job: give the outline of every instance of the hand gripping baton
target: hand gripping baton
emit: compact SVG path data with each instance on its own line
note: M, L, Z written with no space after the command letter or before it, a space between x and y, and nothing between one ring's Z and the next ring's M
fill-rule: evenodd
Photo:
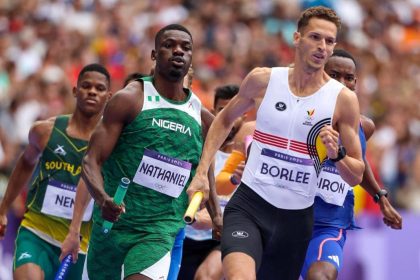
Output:
M72 255L70 254L68 254L61 262L60 266L55 276L54 280L62 280L66 279L66 276L72 263Z
M193 223L195 215L200 205L203 198L203 193L201 191L194 193L194 194L190 203L185 213L184 218L185 223L189 224Z
M124 177L122 177L119 185L113 198L113 202L118 205L122 205L120 204L122 203L128 187L130 181L128 178ZM111 229L114 223L106 220L104 220L102 227L102 229L103 233L108 234Z

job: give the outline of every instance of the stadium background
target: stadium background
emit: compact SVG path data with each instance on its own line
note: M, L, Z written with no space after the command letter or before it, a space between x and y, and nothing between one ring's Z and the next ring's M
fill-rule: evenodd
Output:
M149 55L154 45L154 34L164 25L171 23L182 23L192 31L194 42L193 66L194 70L193 90L207 107L212 106L214 88L229 83L240 83L246 73L256 66L285 66L293 60L292 34L295 30L295 22L301 10L313 5L324 5L335 9L343 21L343 27L339 35L337 47L350 51L356 58L359 70L357 88L362 113L372 118L376 124L376 131L368 145L368 158L378 179L390 190L393 205L400 210L404 218L402 231L394 231L383 227L378 208L361 190L356 207L358 222L366 229L349 234L345 252L345 267L338 279L382 280L419 279L420 273L420 163L420 0L216 0L212 1L198 0L0 0L0 198L7 183L7 179L22 148L27 142L28 129L34 121L58 114L71 112L74 105L71 89L75 84L78 72L86 63L99 62L107 66L112 76L113 92L120 88L126 75L136 71L148 73L153 65ZM0 280L11 280L11 261L15 231L24 210L24 193L15 203L11 212L7 238L0 243Z

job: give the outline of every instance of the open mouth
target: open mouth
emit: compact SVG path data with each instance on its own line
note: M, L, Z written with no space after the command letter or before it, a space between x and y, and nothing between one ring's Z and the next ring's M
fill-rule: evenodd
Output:
M322 61L325 57L324 55L320 54L314 54L312 57L318 62Z

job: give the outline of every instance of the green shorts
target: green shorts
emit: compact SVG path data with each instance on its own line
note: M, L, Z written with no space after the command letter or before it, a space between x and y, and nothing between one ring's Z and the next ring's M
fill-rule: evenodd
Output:
M128 229L124 230L112 230L107 234L102 233L102 227L96 223L93 224L87 259L87 265L88 275L90 279L109 279L107 280L121 279L121 273L122 265L124 265L124 277L141 272L155 264L171 251L175 239L175 235L156 233L146 233Z
M59 257L61 253L61 249L60 248L45 241L29 230L23 227L20 227L16 241L16 246L13 269L16 270L18 267L28 263L33 263L39 266L43 271L45 276L44 279L54 279L55 275L59 268L60 264ZM85 255L79 253L77 263L70 266L70 269L67 275L67 279L82 279L83 268L85 260Z

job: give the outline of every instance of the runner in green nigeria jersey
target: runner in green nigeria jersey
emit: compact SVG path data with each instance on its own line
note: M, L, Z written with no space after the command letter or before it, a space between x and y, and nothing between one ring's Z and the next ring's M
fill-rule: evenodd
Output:
M114 226L114 230L123 227L128 227L143 231L148 231L148 226L163 233L171 233L176 232L184 225L182 218L188 203L185 187L193 175L201 154L202 146L201 109L201 102L190 90L184 101L172 101L160 95L153 86L150 78L144 80L144 97L142 110L135 120L123 129L117 143L108 159L104 163L102 170L105 190L110 195L114 194L122 176L130 178L132 182L128 189L126 196L126 212ZM100 209L96 206L94 220L101 225L103 221L101 217Z
M192 39L188 30L179 25L170 25L161 29L156 36L152 59L157 61L153 77L142 79L132 82L115 94L108 104L102 120L94 132L83 162L82 175L91 194L95 200L94 221L88 255L88 276L95 279L120 279L122 266L124 266L124 278L129 280L144 279L167 279L170 262L170 254L177 232L185 225L182 220L188 203L187 188L200 158L204 136L213 118L210 112L203 108L198 98L190 91L183 87L183 79L186 75L191 64L192 46ZM131 181L122 206L115 205L112 198L122 177L128 177ZM207 204L209 211L218 230L221 228L221 212L216 199ZM112 230L105 235L102 231L102 224L105 219L114 223ZM216 196L215 188L204 190L204 200ZM213 178L212 169L208 176Z
M86 151L89 138L101 116L106 103L110 95L110 76L108 72L101 64L89 64L82 68L78 77L77 84L73 89L73 94L76 98L76 107L72 115L63 115L35 122L31 127L28 137L28 144L19 158L9 180L6 192L0 206L0 240L4 236L7 224L7 212L13 202L24 187L28 185L29 191L26 205L27 210L22 221L16 241L14 264L14 279L53 279L60 265L60 247L65 238L68 231L73 212L76 190L83 189L85 185L80 182L82 156ZM79 228L77 238L78 250L74 253L73 258L75 264L71 266L68 277L72 279L81 279L90 231L90 218L92 211L91 207L80 220L85 222Z
M120 239L125 243L130 244L137 243L138 238L134 235L143 234L145 239L156 239L156 244L150 245L153 252L150 256L145 252L150 252L145 241L141 241L145 246L139 245L136 254L140 257L135 260L137 264L133 271L128 270L131 266L126 266L126 275L142 271L155 263L171 250L176 233L185 226L182 218L188 203L185 187L192 177L201 154L202 146L201 111L201 101L190 91L184 101L175 102L165 98L157 92L150 80L144 79L144 91L143 108L135 120L123 129L117 143L110 156L104 163L102 170L105 191L110 195L114 194L122 176L129 178L132 182L129 186L124 200L126 213L115 223L111 231L111 237ZM100 208L95 206L94 217L95 228L93 238L96 242L91 245L88 269L92 271L91 258L106 260L105 262L98 261L97 270L103 271L105 265L109 267L109 261L116 263L117 258L115 253L107 260L103 257L102 253L96 254L98 246L109 250L109 242L102 242L108 238L100 232L103 221ZM142 261L140 255L145 255L149 257L144 259L143 266L138 268ZM121 260L125 257L122 253Z

